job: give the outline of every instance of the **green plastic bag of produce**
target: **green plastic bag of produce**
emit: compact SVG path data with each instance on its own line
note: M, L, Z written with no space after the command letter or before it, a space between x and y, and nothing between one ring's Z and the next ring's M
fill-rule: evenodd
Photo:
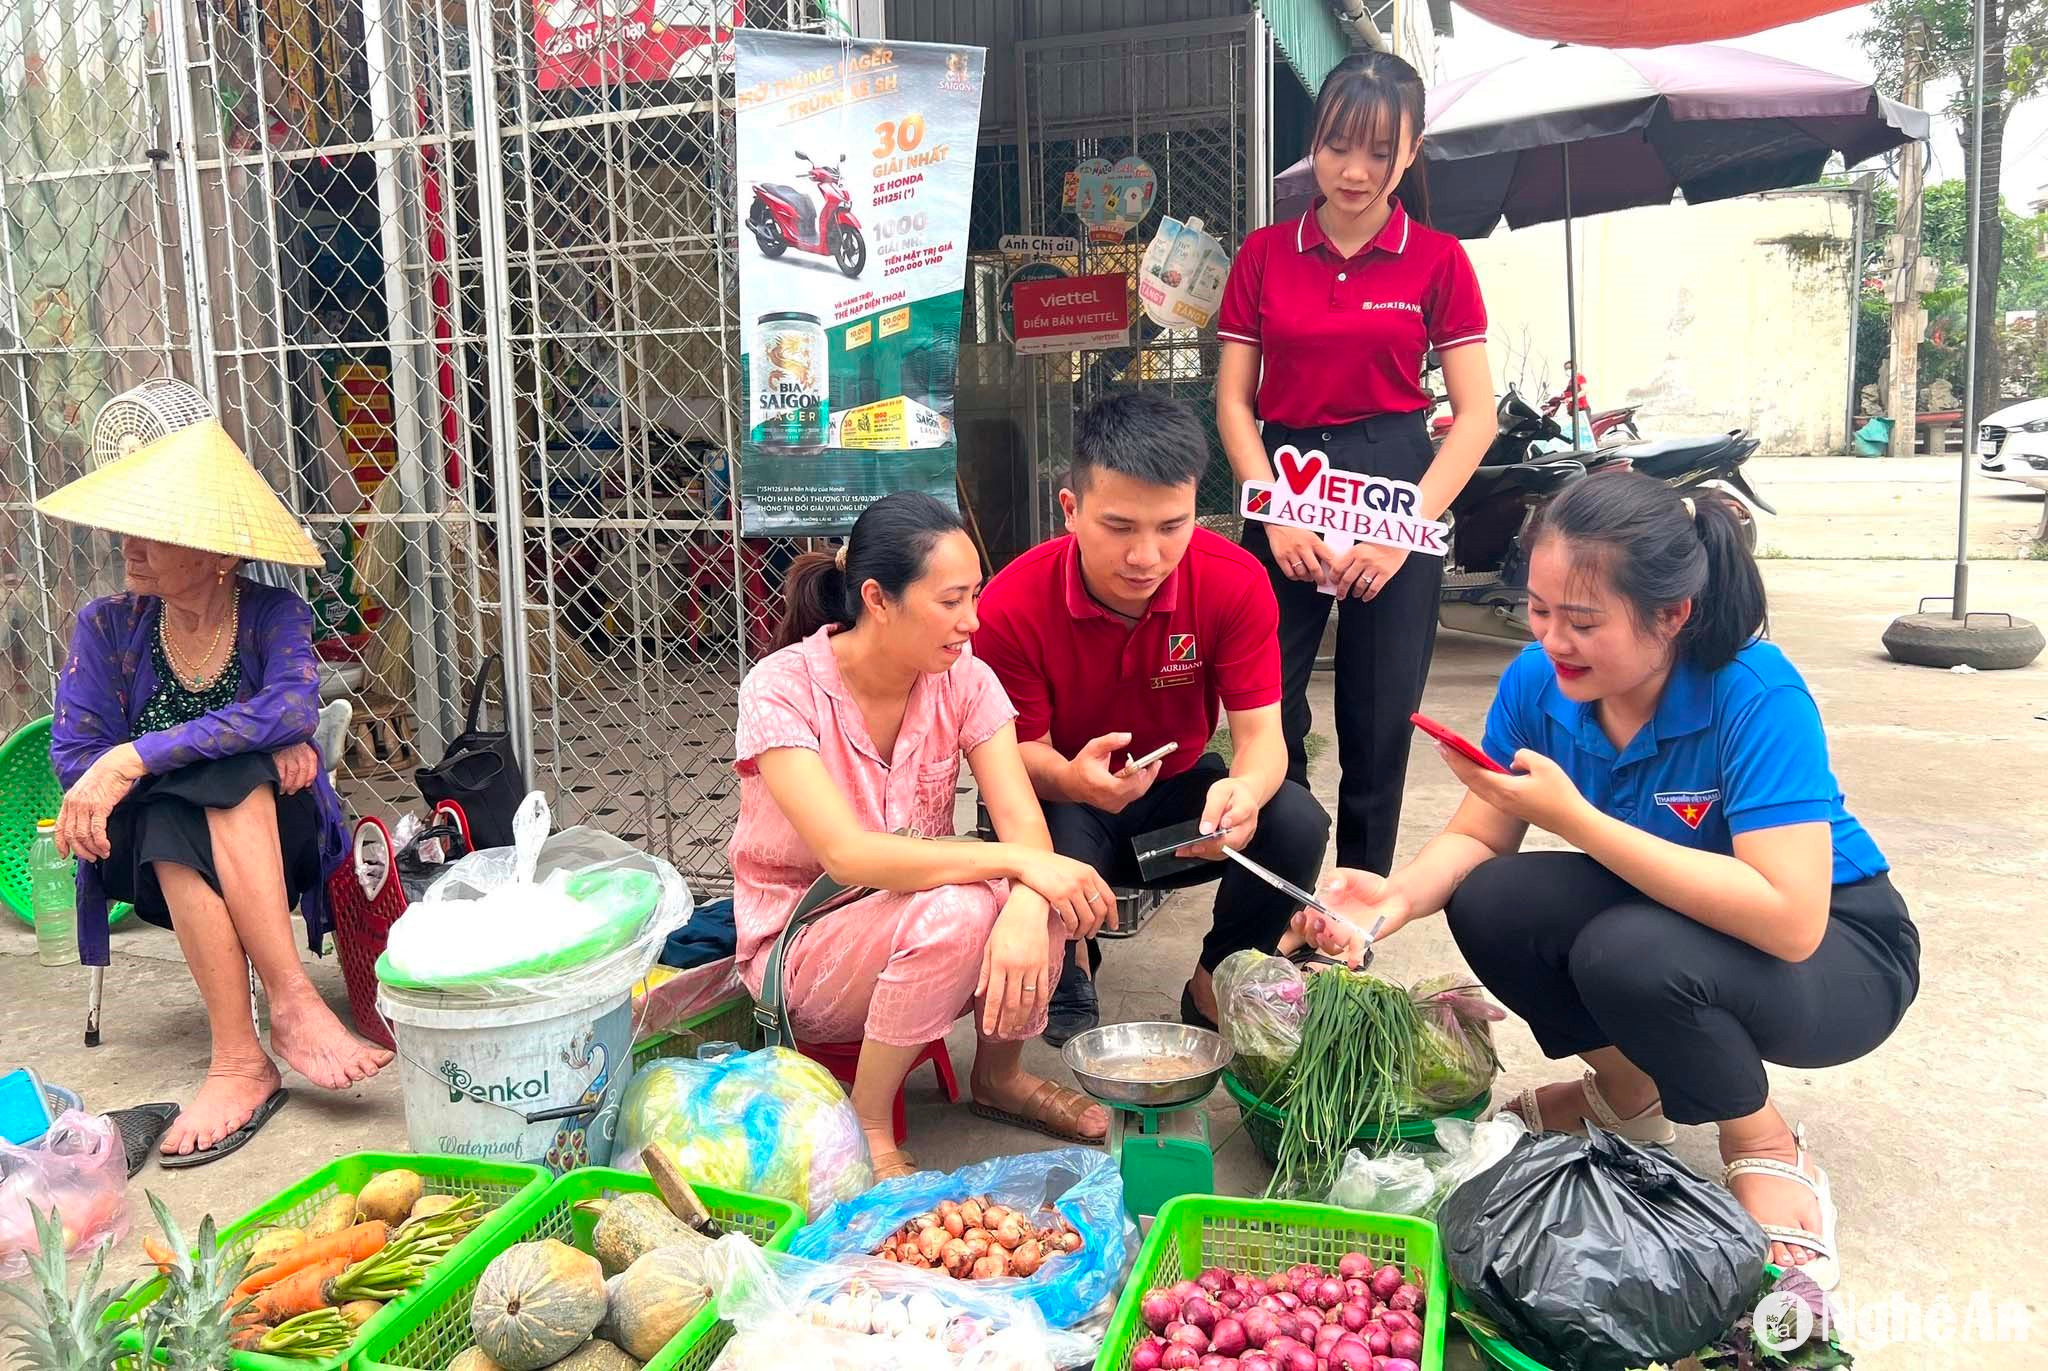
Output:
M1463 1107L1489 1088L1499 1072L1500 1062L1491 1041L1490 1023L1505 1017L1504 1011L1487 1000L1481 987L1452 974L1417 982L1409 994L1423 1025L1408 1083L1417 1113L1434 1114Z

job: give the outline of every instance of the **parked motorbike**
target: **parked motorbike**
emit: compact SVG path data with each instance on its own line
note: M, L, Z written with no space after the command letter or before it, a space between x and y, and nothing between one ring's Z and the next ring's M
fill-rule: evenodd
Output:
M1588 474L1582 453L1532 454L1533 444L1561 436L1556 420L1527 403L1511 385L1497 404L1498 432L1479 466L1446 513L1449 552L1440 593L1439 624L1443 627L1519 642L1530 641L1527 610L1527 558L1521 537L1534 510L1557 491Z
M1745 537L1753 551L1758 536L1754 510L1776 515L1776 509L1755 490L1740 469L1760 444L1740 428L1701 438L1683 438L1611 445L1583 454L1590 474L1630 469L1651 476L1679 490L1714 489L1731 496L1743 510Z
M807 165L809 179L817 188L817 196L789 184L763 182L755 185L746 223L764 256L780 258L787 249L831 257L845 277L858 278L867 262L867 247L840 170L846 159L842 153L837 164L820 165L798 150L796 157Z
M1540 410L1545 416L1555 417L1561 408L1568 414L1572 405L1576 405L1581 415L1582 431L1590 433L1596 445L1605 442L1610 434L1617 434L1625 440L1640 441L1642 436L1634 421L1639 405L1594 412L1586 395L1586 377L1577 374L1573 382L1546 401Z

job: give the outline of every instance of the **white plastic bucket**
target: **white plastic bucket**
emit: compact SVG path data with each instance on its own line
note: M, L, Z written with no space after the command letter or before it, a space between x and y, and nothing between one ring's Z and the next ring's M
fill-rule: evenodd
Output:
M569 998L505 993L476 998L388 987L380 986L380 1009L394 1028L409 1142L413 1152L545 1165L558 1174L580 1166L610 1163L617 1115L631 1073L631 988ZM529 1115L582 1105L588 1112L571 1117L528 1122Z

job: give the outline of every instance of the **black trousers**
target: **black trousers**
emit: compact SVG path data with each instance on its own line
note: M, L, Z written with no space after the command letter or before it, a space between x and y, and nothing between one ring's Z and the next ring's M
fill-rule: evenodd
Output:
M1411 737L1410 715L1419 708L1433 652L1443 564L1439 557L1413 552L1371 602L1348 597L1338 604L1334 704L1340 773L1336 822L1337 864L1386 874L1392 869ZM1290 780L1307 786L1306 739L1314 722L1306 693L1331 609L1331 596L1280 573L1270 551L1265 524L1247 520L1242 544L1265 564L1279 605L1283 725L1290 751ZM1433 458L1423 413L1379 416L1332 429L1298 430L1267 423L1262 431L1269 453L1290 442L1303 452L1321 449L1336 468L1419 483Z
M1116 815L1075 803L1048 803L1045 812L1055 851L1095 867L1110 885L1131 888L1178 889L1220 879L1212 925L1202 944L1200 966L1212 970L1228 954L1249 947L1271 952L1297 907L1291 899L1232 862L1204 862L1152 884L1140 879L1133 842L1138 836L1201 819L1210 787L1229 774L1223 758L1209 752L1185 773L1159 781L1143 796ZM1329 818L1307 789L1287 781L1265 806L1245 855L1305 889L1315 888L1328 838Z
M1885 875L1833 887L1828 928L1818 950L1806 962L1788 962L1706 927L1648 898L1584 854L1540 851L1492 859L1472 871L1446 909L1450 927L1464 958L1492 994L1529 1024L1545 1055L1555 1059L1613 1045L1657 1082L1665 1115L1678 1124L1739 1118L1761 1108L1769 1096L1764 1060L1803 1069L1839 1065L1868 1054L1891 1034L1918 993L1919 936L1902 899Z

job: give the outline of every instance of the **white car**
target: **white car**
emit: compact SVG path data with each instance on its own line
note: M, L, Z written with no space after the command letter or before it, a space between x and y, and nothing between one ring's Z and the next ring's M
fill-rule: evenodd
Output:
M2022 482L2040 488L2048 488L2048 398L2038 398L2011 405L1986 417L1978 426L1977 465L1981 475Z

